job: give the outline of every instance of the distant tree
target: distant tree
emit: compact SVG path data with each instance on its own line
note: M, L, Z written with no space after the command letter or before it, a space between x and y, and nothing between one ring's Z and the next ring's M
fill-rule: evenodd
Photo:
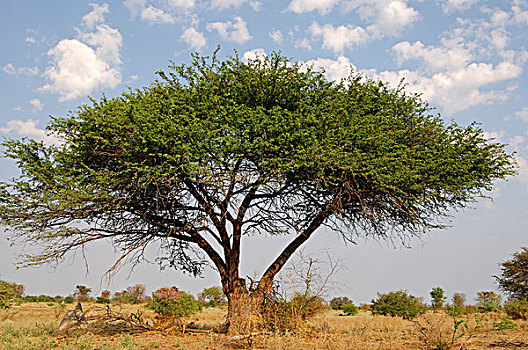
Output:
M204 288L198 295L198 300L204 304L204 306L211 307L215 307L222 304L226 303L226 298L224 294L219 287L213 286L214 287Z
M142 284L136 284L133 286L131 286L127 288L127 290L128 294L136 300L136 302L140 303L144 301L145 301L145 296L146 286Z
M452 301L452 311L457 314L463 312L465 308L466 296L464 293L463 293L458 292L454 293L451 299Z
M477 303L477 307L479 311L486 312L496 311L500 308L502 299L501 295L498 294L492 291L479 291L475 299Z
M103 290L101 293L100 297L106 299L110 299L111 295L111 292L107 290Z
M430 294L432 303L432 307L435 309L439 309L443 307L444 303L447 298L444 294L444 290L440 287L436 287L431 290Z
M343 310L344 305L353 304L353 301L347 297L346 296L344 297L335 297L331 299L330 303L330 307L334 310Z
M528 247L524 247L518 252L513 254L513 257L500 263L500 275L495 277L499 285L499 289L507 294L512 298L519 299L528 299Z
M424 313L426 309L417 297L411 295L404 291L399 290L387 293L378 293L377 299L372 300L371 310L373 314L387 315L392 316L398 316L408 320L412 319L418 315Z
M21 176L0 186L0 220L21 243L34 242L40 250L28 257L25 264L34 265L59 261L67 254L97 240L110 240L131 261L140 262L148 244L161 244L158 260L163 267L176 267L197 276L209 258L220 275L223 291L229 300L228 321L244 326L257 316L266 294L272 289L275 277L290 258L322 226L329 227L350 241L362 235L384 238L397 237L405 241L432 228L444 228L452 209L462 208L493 187L494 181L514 173L514 158L503 150L505 146L486 139L478 125L460 126L431 113L430 108L419 96L406 93L402 86L394 89L385 84L353 73L341 82L328 81L322 73L275 53L247 62L236 56L223 60L196 56L190 65L172 65L169 73L159 72L160 79L148 87L84 105L67 117L53 118L47 127L62 143L52 146L33 140L10 140L3 143L5 156L16 160ZM291 240L257 279L258 283L250 289L240 274L242 237L250 238L252 233L278 235L291 234ZM230 329L230 332L245 332L249 329Z
M0 280L0 309L9 309L17 297L21 297L24 291L24 286L16 283L4 281L5 280Z
M79 301L87 301L92 290L88 287L84 285L77 285L74 294L75 299Z

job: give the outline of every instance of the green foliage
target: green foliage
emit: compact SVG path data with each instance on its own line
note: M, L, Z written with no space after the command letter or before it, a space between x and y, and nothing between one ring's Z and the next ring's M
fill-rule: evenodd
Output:
M68 296L64 298L64 302L68 304L70 304L74 302L75 300L72 296Z
M108 298L101 297L101 296L96 298L96 303L105 304L110 304L110 299Z
M517 328L518 326L512 319L511 317L507 316L508 317L503 317L498 321L494 322L492 328L499 331L504 330L509 330Z
M436 287L431 290L430 294L432 302L432 306L435 310L436 309L442 308L444 303L447 298L444 294L444 290L440 287Z
M9 309L16 299L21 297L24 291L24 286L16 283L11 283L0 279L0 309Z
M495 277L499 285L499 289L515 299L528 299L528 247L524 247L518 252L513 254L511 259L503 261L500 265L500 275Z
M77 285L74 294L75 299L82 302L85 301L87 301L92 290L88 287L84 285Z
M481 291L477 293L476 301L477 303L477 310L480 312L494 312L499 310L501 306L501 302L502 298L501 296L492 291Z
M174 317L176 318L187 317L201 310L201 304L199 301L195 300L193 296L182 291L176 290L178 289L174 287L169 288L162 288L156 291L152 295L152 299L147 304L147 308L153 310L160 315Z
M378 298L372 301L371 310L373 314L388 315L393 316L399 316L405 319L412 319L418 315L424 313L426 309L417 297L410 295L407 292L399 290L401 291L395 291L384 294L378 293Z
M206 288L201 292L200 292L198 296L198 300L206 307L215 307L220 305L224 305L227 301L226 297L222 291L220 287L213 286L213 287Z
M358 311L358 308L353 303L349 303L344 305L343 304L342 310L345 316L352 316L357 315Z
M528 301L525 299L514 299L507 301L504 305L504 310L507 314L509 316L513 319L517 319L528 320Z
M4 142L4 156L15 160L21 171L21 177L0 185L0 219L23 242L35 242L40 252L26 257L25 264L32 265L52 262L86 243L115 234L114 242L125 251L130 248L144 249L145 245L163 238L161 263L196 274L201 272L204 260L188 252L197 243L209 256L221 273L225 273L225 263L203 240L202 234L211 229L225 246L234 235L225 234L224 230L238 230L245 222L234 225L226 218L227 209L242 213L253 211L252 221L266 224L252 226L254 231L273 234L295 229L307 232L329 220L347 237L355 237L359 233L384 237L393 232L404 237L444 226L442 220L451 213L450 209L464 207L493 186L494 181L514 173L513 157L505 153L504 146L487 140L478 125L462 126L445 122L417 96L353 73L344 82L331 82L321 73L274 53L263 59L245 62L236 56L222 61L196 56L190 65L172 65L169 72L159 72L160 79L148 87L81 106L69 116L52 119L47 128L63 142L52 147L33 140ZM260 204L268 210L255 210Z
M347 297L335 297L331 299L330 303L330 307L334 310L342 310L344 306L349 304L353 304L352 300L351 300Z

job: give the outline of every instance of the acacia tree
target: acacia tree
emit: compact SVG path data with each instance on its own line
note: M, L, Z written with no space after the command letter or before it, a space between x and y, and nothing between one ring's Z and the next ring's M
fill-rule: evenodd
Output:
M248 321L272 287L273 279L296 250L324 225L352 240L361 235L404 239L421 234L432 228L443 228L450 210L464 207L491 187L493 182L513 173L513 161L502 145L485 140L477 124L466 127L442 121L419 97L352 73L342 82L327 81L323 73L291 62L277 53L267 57L246 62L234 56L224 60L195 56L190 65L171 65L169 72L159 72L160 78L148 87L83 105L67 117L53 118L46 128L62 141L59 145L50 146L31 140L5 142L5 155L17 161L21 176L1 185L0 219L21 241L34 243L42 250L25 258L28 265L54 262L93 241L110 239L128 259L140 261L148 244L161 244L159 263L198 275L209 258L220 275L223 290L229 301L228 318L231 331L242 332L252 325ZM292 239L263 272L258 282L250 289L239 275L241 239L254 232L272 235L290 234Z
M500 275L495 277L499 285L499 289L506 293L511 297L515 299L524 299L528 300L528 247L522 247L521 251L514 253L511 259L503 261L500 265Z

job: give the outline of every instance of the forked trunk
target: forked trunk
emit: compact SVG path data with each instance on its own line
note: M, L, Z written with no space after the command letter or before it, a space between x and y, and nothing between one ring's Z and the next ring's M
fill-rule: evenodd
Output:
M262 305L265 294L261 292L255 292L250 293L246 287L244 279L237 279L227 293L228 303L228 314L227 318L228 334L233 335L246 335L260 330L265 326L262 314Z

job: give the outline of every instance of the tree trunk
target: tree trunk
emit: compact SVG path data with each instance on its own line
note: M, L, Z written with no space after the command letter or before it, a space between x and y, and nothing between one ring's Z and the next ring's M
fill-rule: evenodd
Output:
M238 279L233 280L229 289L226 294L228 299L228 314L227 318L228 334L233 335L245 335L260 330L265 326L262 314L262 304L264 299L265 293L255 291L250 293L247 288L244 279L236 278Z

